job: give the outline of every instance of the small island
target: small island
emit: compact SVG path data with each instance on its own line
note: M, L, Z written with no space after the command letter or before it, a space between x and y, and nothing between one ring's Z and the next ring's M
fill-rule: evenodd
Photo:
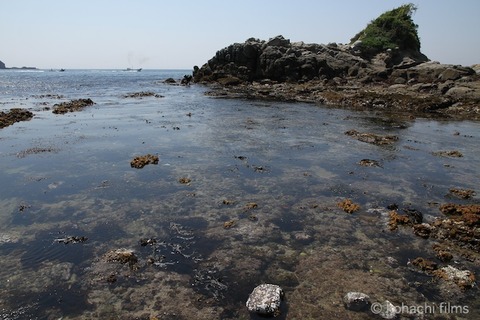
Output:
M478 106L480 99L480 76L474 68L465 66L444 64L432 61L420 51L421 45L417 30L418 26L412 21L412 15L416 8L413 4L407 4L382 14L354 36L348 44L309 44L302 42L292 42L280 35L266 41L253 38L248 39L243 43L236 43L218 51L210 60L201 67L195 66L193 72L194 82L212 85L212 90L208 94L212 96L306 102L350 108L394 111L404 111L411 114L431 115L469 119L480 119L480 112Z

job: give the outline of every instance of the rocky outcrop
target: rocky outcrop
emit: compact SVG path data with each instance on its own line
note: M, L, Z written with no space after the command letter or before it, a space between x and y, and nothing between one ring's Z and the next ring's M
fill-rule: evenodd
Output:
M4 64L1 60L0 63L0 69L6 69L6 67L5 62Z
M212 85L217 89L207 93L214 96L309 102L360 109L376 109L428 113L432 115L438 115L480 119L480 76L473 68L429 61L427 57L419 52L388 49L366 59L357 48L358 44L349 45L331 44L308 44L301 42L294 43L280 35L267 41L251 38L242 43L235 43L217 52L214 57L201 67L193 67L194 82Z
M255 81L266 79L282 82L292 82L316 80L330 80L336 78L368 78L363 80L367 82L378 78L383 79L396 68L402 69L428 61L427 57L418 53L404 52L392 50L379 54L370 60L364 59L354 45L339 45L334 43L326 45L318 44L308 44L301 42L292 43L280 35L266 41L250 38L243 44L235 43L217 52L215 56L200 68L196 67L194 71L194 79L198 82L207 81L217 81L221 83L229 84L247 81Z

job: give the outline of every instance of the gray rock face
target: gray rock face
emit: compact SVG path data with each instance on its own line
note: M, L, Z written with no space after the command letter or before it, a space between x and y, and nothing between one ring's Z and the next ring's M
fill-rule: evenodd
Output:
M343 301L345 306L348 310L357 311L363 311L368 310L368 309L370 305L370 297L367 295L363 293L359 292L349 292L344 296Z
M5 63L4 64L1 60L0 63L0 69L5 69L6 68Z
M249 311L257 313L263 315L276 315L279 313L282 297L283 299L283 291L278 285L268 284L263 284L256 287L249 296L246 305Z
M315 79L332 79L336 77L361 76L378 73L378 65L361 57L354 46L331 44L326 45L318 44L306 44L302 42L292 43L280 35L266 41L250 38L244 44L236 43L218 51L215 56L200 68L195 68L194 73L195 82L204 81L208 82L227 77L234 77L246 81L265 79L283 82L307 81ZM391 52L387 54L379 55L376 60L381 60L382 68L392 68L397 63L403 63L407 60L412 64L418 64L429 59L423 55L417 54L411 57L403 52Z

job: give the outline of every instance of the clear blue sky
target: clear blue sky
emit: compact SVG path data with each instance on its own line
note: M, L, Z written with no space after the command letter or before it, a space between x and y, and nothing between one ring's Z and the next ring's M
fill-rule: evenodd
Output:
M169 68L190 69L195 65L201 65L213 56L216 51L235 42L242 42L251 37L267 40L279 34L294 41L325 44L330 42L345 43L372 20L384 12L410 2L419 7L413 18L418 25L422 46L421 51L431 59L443 63L469 65L480 63L480 0L418 0L414 1L380 0L340 0L332 1L310 0L245 0L239 1L215 0L1 0L0 37L0 59L8 66L35 66L41 68Z

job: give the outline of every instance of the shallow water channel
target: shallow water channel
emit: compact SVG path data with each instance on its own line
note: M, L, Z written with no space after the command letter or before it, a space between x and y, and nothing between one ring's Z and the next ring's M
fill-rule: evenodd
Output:
M80 112L56 115L42 108L58 102L47 97L22 100L21 104L35 112L35 118L0 130L0 319L250 319L245 303L252 289L260 283L276 283L285 290L285 299L280 319L370 319L372 314L346 310L341 299L348 291L360 291L370 295L373 301L389 300L396 305L437 305L443 302L468 306L468 313L426 314L425 319L479 319L478 287L452 294L438 281L407 266L408 261L420 257L436 260L432 247L434 240L420 238L405 226L391 232L388 227L388 206L416 209L428 223L443 215L438 208L443 203L478 203L478 196L468 200L455 199L448 191L452 188L470 189L480 192L480 123L425 119L366 111L352 111L307 104L215 99L202 95L205 89L199 86L183 87L157 84L164 97L125 98L120 95L89 97L97 103ZM350 130L399 137L393 144L381 145L359 141L344 133ZM478 253L472 252L468 259L454 253L453 264L480 275ZM133 157L146 154L158 155L160 162L137 169L130 167ZM108 258L108 254L119 249L132 251L137 260L120 261ZM361 208L350 215L336 205L344 199L350 199ZM443 156L437 152L458 150L463 157ZM376 160L372 166L359 165L362 159Z

